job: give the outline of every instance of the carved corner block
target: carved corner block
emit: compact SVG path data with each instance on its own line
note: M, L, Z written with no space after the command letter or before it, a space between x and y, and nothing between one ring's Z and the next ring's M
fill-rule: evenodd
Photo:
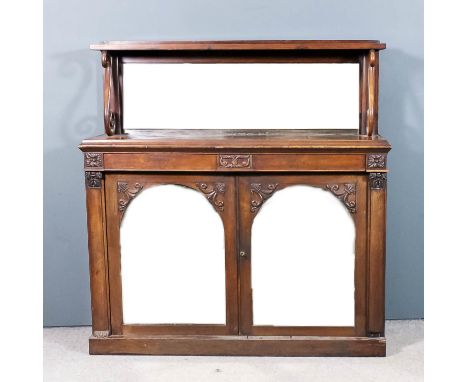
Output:
M344 184L327 184L324 189L329 191L339 199L352 214L356 213L357 208L356 201L356 185L353 183L346 183Z
M87 168L97 168L102 169L103 167L103 154L101 153L85 152L84 155L84 167Z
M387 154L381 153L377 153L379 154L367 154L366 159L366 166L367 170L386 170L387 168Z
M226 187L224 183L216 183L211 185L207 183L196 183L197 188L202 192L203 192L208 200L213 206L217 211L224 212L224 196Z
M103 173L98 171L87 171L85 172L86 186L88 188L102 188L102 185Z
M379 190L386 189L387 181L387 174L385 173L374 172L369 174L369 181L370 189L373 190Z
M249 155L231 154L219 154L218 157L218 168L252 168L252 155L248 154Z

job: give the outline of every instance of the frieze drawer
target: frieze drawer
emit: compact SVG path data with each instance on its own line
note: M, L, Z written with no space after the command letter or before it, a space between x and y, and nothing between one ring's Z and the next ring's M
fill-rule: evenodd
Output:
M238 154L234 153L222 154L184 153L142 153L134 152L132 153L104 153L104 170L161 171L260 171L285 171L289 172L300 171L366 171L366 154L291 154L287 153L257 154Z

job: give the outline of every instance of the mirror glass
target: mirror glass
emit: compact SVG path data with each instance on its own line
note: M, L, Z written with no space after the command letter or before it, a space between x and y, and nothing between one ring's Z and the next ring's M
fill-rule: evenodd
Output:
M125 324L226 324L224 230L222 220L203 194L189 188L175 185L146 186L130 204L125 213L120 230L123 319Z
M253 325L292 326L354 326L354 293L355 227L353 219L344 205L330 192L310 186L296 185L278 191L264 204L253 221L251 251L253 312Z
M351 63L335 64L313 63L276 64L272 63L242 64L174 64L170 63L152 64L129 63L123 66L123 113L125 130L140 129L339 129L358 129L359 121L359 64Z

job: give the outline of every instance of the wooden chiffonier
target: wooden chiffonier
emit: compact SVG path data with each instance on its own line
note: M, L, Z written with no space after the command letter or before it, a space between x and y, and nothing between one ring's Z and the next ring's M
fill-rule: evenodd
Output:
M378 132L378 89L379 53L386 45L376 41L217 41L213 42L105 42L90 47L101 52L104 71L104 135L84 140L79 147L83 151L87 206L92 312L92 334L89 344L90 354L229 355L276 356L385 356L384 316L387 156L391 146Z

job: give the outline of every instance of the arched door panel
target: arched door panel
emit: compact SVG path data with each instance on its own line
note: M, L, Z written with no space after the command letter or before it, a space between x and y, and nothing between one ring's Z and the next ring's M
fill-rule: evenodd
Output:
M356 335L364 331L365 301L365 286L356 284L357 276L365 271L365 237L355 228L365 225L366 208L365 203L366 184L364 178L357 176L343 176L312 175L308 176L267 176L245 177L240 180L241 228L240 250L245 254L241 258L241 330L243 334L260 335L285 335L289 334L306 335Z
M106 185L108 200L113 201L107 207L108 213L116 223L109 225L110 244L117 242L119 246L109 247L109 276L119 280L119 290L111 290L111 319L113 332L128 334L155 334L164 333L197 334L206 332L224 334L237 332L237 298L231 291L236 289L236 259L233 244L235 240L235 225L234 180L228 178L207 176L133 175L110 175Z

